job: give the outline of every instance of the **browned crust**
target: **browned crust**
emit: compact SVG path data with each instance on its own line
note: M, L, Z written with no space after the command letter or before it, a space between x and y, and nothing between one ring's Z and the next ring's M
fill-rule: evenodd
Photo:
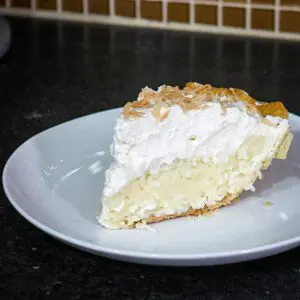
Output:
M260 113L263 117L267 115L278 116L282 118L288 118L288 112L283 103L279 101L268 103L260 103L250 96L243 90L235 88L220 88L214 87L208 84L203 85L193 82L188 82L182 90L177 86L174 87L166 85L161 87L158 92L146 87L140 92L137 101L129 102L124 106L123 114L125 119L137 117L141 117L143 115L142 108L153 108L153 115L157 121L162 121L168 117L161 108L165 108L174 105L178 105L185 111L197 109L204 109L211 100L216 99L225 107L227 103L242 101L246 104L247 108L250 113ZM226 100L221 100L223 96Z
M235 201L239 200L240 199L236 196L228 195L230 196L227 196L222 200L218 202L214 205L209 206L205 206L204 208L199 209L195 209L189 208L186 212L182 213L178 213L162 216L152 216L145 220L147 224L160 222L163 221L176 218L189 216L193 216L208 215L212 213L214 211L220 208L220 207L228 205Z
M262 104L263 105L258 106L260 113L264 116L269 115L276 116L287 119L288 117L288 112L283 103L279 101L275 101L277 102L266 103Z

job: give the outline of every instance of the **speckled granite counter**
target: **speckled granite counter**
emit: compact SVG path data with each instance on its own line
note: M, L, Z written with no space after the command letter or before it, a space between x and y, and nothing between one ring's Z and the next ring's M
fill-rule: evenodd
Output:
M1 167L15 148L32 135L61 122L101 110L120 106L135 97L138 90L144 85L157 86L163 83L181 84L192 80L219 85L242 87L260 100L284 100L290 111L300 114L300 44L271 41L249 40L209 35L190 34L78 24L50 22L24 19L10 19L12 30L12 48L0 63L0 118L1 129L0 159ZM0 210L0 299L190 299L245 299L300 299L300 248L274 257L242 264L200 268L178 268L156 267L128 264L90 255L71 248L53 239L35 228L16 213L7 200L1 187Z

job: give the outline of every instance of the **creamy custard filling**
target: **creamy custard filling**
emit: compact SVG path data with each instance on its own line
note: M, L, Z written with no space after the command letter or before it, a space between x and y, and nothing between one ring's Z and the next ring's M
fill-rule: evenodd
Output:
M260 170L265 162L272 159L272 157L276 155L274 145L270 144L266 137L258 136L251 136L245 141L236 154L230 157L226 162L218 164L211 162L204 162L200 160L178 160L169 166L163 168L155 174L148 172L143 176L132 181L124 187L116 195L104 199L104 207L101 216L99 220L104 226L112 228L123 228L130 227L143 220L153 217L169 215L176 213L183 213L189 209L199 209L205 206L214 206L216 202L221 201L228 195L238 195L244 190L254 190L253 183L257 178L261 178L261 174ZM266 154L266 148L270 148L267 156ZM283 155L283 151L278 155Z

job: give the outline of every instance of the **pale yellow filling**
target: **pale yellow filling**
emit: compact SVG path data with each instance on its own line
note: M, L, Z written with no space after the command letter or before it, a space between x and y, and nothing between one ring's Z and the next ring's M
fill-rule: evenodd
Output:
M185 212L190 208L197 209L202 208L206 205L213 205L218 201L220 201L228 195L238 195L244 190L253 190L253 184L257 177L261 177L260 170L269 165L271 160L276 156L279 158L285 158L292 137L290 133L285 138L280 147L274 147L266 137L262 136L252 136L247 139L236 154L223 163L215 164L211 162L206 163L200 160L179 160L168 166L160 169L159 173L153 174L147 173L143 176L129 183L118 193L111 197L104 199L104 205L100 217L100 221L105 227L112 228L124 228L131 227L136 223L153 216L161 216Z

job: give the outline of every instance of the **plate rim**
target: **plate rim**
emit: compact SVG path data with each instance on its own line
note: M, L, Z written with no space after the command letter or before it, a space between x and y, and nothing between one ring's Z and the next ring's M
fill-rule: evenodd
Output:
M10 192L7 181L9 167L13 159L25 144L31 142L38 136L56 128L89 117L108 112L116 112L122 108L113 108L72 119L44 130L32 136L19 145L8 158L5 164L2 175L2 182L5 194L10 203L19 214L26 220L40 230L61 241L78 248L91 252L98 253L104 256L111 257L113 256L117 259L124 260L124 257L135 259L144 259L148 261L154 262L159 260L163 260L168 262L178 260L185 262L192 261L216 260L224 258L233 258L234 261L239 261L238 259L248 254L254 257L262 257L267 255L258 256L261 254L267 253L275 250L279 250L277 253L283 248L291 248L294 246L300 245L300 229L298 236L277 242L272 243L247 249L242 249L230 251L221 251L214 253L207 252L198 254L182 254L184 253L176 254L160 254L149 252L145 252L129 250L119 250L116 248L112 248L99 245L76 238L60 232L38 221L20 207ZM300 116L293 113L289 113L290 117L294 119L296 118L300 123ZM251 260L250 256L248 260Z

